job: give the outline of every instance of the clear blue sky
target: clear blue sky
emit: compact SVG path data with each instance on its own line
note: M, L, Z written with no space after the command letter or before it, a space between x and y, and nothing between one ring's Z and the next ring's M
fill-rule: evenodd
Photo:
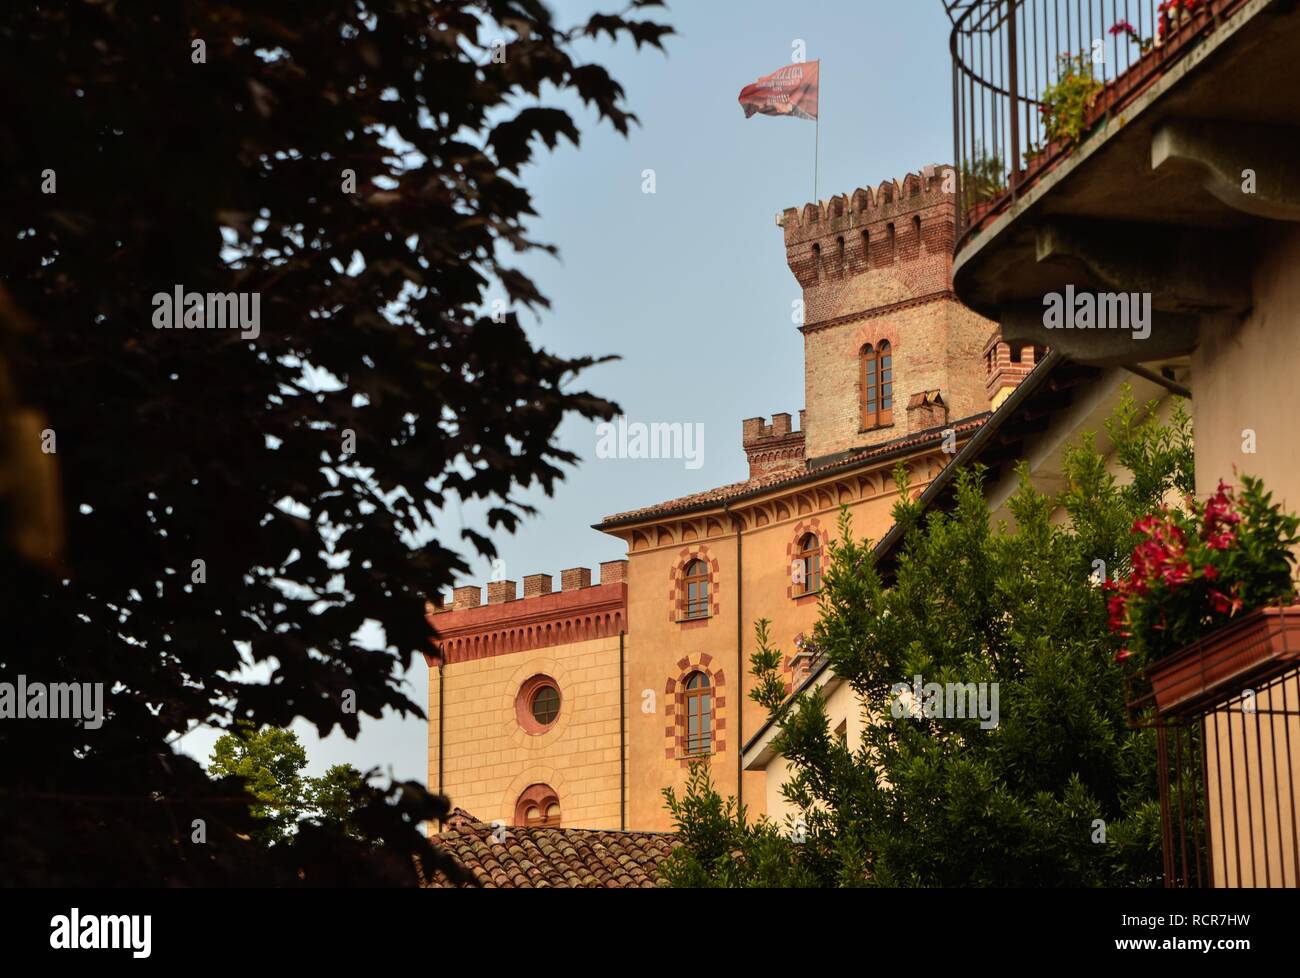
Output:
M591 43L581 53L608 66L642 121L627 140L577 109L583 140L579 149L565 145L523 173L540 215L533 234L560 247L560 261L540 256L522 262L554 306L539 319L523 317L534 344L563 355L616 354L623 359L588 372L583 385L620 403L629 421L701 423L704 427L703 466L690 471L682 461L597 459L595 425L570 420L559 431L559 441L584 459L552 497L524 494L540 511L516 536L493 533L509 580L560 569L624 557L623 543L589 528L606 515L746 478L747 469L741 443L741 419L803 407L802 342L789 314L800 290L786 266L776 213L812 199L814 122L761 116L746 120L736 98L742 86L790 62L796 39L806 42L808 60L821 59L820 198L871 185L953 156L948 21L940 0L676 0L666 12L651 15L676 27L665 55L628 44ZM427 730L423 720L364 720L360 739L318 738L313 727L297 726L316 774L335 762L383 768L402 778L425 779ZM551 3L562 25L577 22L594 9L617 10L619 0L565 0ZM409 673L413 700L425 703L428 671L421 660ZM454 543L459 519L478 527L477 511L452 512L442 535ZM200 731L185 740L186 750L205 759L214 738ZM487 581L492 566L479 560L466 584ZM642 194L642 171L655 170L656 194Z

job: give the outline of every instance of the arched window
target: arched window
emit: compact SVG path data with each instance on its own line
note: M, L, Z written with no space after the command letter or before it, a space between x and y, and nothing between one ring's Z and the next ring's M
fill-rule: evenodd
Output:
M890 344L886 341L882 341L878 347L879 384L880 390L880 409L877 424L886 425L892 423L892 350Z
M803 582L797 593L806 594L818 591L821 585L820 542L814 533L808 533L801 538L799 545L799 553L797 559L802 570Z
M550 786L543 783L538 783L530 786L521 793L517 802L514 825L524 827L559 827L561 823L560 808L557 794Z
M684 617L689 619L709 617L709 567L702 559L695 559L686 566L683 579Z
M892 349L888 341L881 341L877 346L865 345L860 354L861 366L862 426L863 430L892 424Z
M685 683L684 703L686 720L686 754L699 754L710 753L712 746L713 715L712 710L712 689L707 675L697 671L687 677Z

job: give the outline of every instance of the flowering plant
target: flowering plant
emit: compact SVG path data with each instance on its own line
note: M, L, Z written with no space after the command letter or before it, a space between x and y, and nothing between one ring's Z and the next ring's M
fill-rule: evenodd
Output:
M1158 36L1163 39L1168 31L1174 29L1189 18L1195 11L1204 6L1206 0L1161 0L1157 8Z
M1170 655L1247 612L1272 604L1294 600L1293 570L1300 518L1277 509L1259 479L1243 477L1241 495L1221 481L1215 494L1202 504L1189 498L1185 509L1164 508L1135 522L1132 532L1138 536L1128 575L1106 583L1110 628L1128 641L1116 658L1142 667Z
M1131 42L1137 44L1141 53L1145 53L1153 46L1153 42L1150 38L1144 39L1129 21L1121 20L1110 27L1109 32L1112 36L1123 34Z
M801 632L795 638L793 643L798 653L806 654L814 658L819 654L820 650L815 639L806 635Z

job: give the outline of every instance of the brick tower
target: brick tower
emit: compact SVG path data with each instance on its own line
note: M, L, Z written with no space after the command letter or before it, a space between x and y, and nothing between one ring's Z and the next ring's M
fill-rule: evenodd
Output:
M804 454L810 463L858 448L876 445L987 411L990 407L983 353L994 324L964 307L954 296L951 282L956 210L955 195L944 188L950 168L931 166L898 182L886 181L875 191L860 189L825 202L787 209L781 217L788 264L803 290L805 358Z

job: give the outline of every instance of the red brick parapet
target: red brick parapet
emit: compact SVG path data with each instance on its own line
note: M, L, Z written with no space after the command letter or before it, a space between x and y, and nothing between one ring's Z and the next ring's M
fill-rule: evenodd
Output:
M986 368L986 392L992 402L1003 389L1015 389L1031 371L1046 351L1030 345L1013 351L1009 344L1002 341L1000 331L994 331L987 342L983 352Z
M441 656L447 664L615 635L627 628L627 585L625 580L615 580L599 585L543 594L505 602L444 611L431 608L427 618L437 637L431 640L433 651L425 654L431 664Z
M774 472L803 468L805 459L804 450L805 437L803 430L793 431L791 425L791 415L787 413L776 413L771 423L764 423L763 417L743 420L742 444L748 460L751 479Z

